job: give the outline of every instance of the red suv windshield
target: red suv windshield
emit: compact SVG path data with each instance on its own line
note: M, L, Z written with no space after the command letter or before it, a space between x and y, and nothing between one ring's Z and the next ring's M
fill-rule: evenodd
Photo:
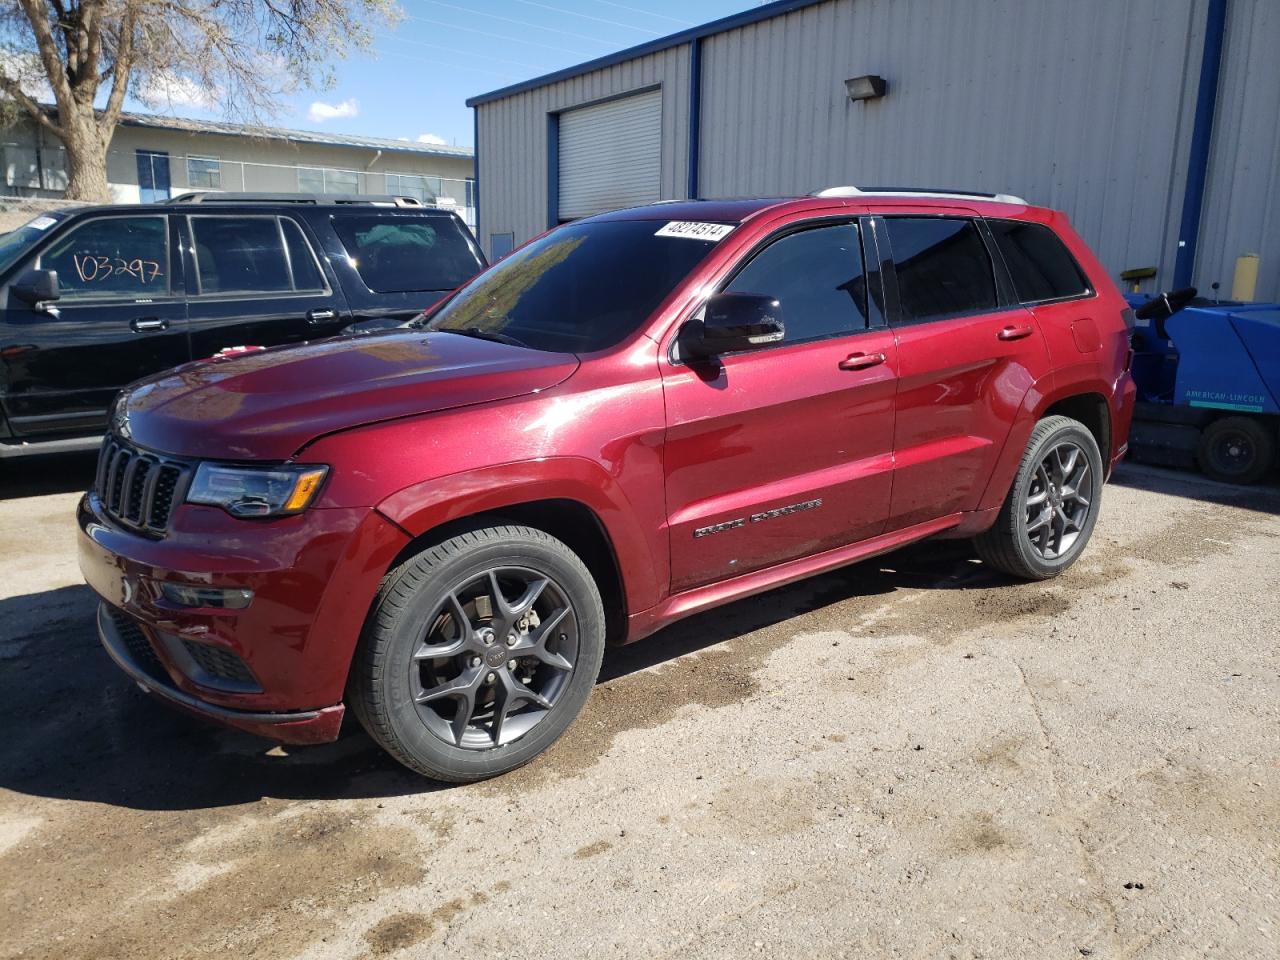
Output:
M674 234L662 220L585 222L563 227L512 254L465 287L432 318L428 328L502 338L539 350L584 353L612 347L637 329L668 294L706 257L718 241Z

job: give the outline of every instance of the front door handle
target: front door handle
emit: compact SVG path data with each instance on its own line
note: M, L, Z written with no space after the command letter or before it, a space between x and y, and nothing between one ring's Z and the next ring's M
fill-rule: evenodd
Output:
M1029 325L1024 326L1006 326L997 334L998 338L1003 341L1012 341L1022 339L1031 336L1034 332L1034 327Z
M130 323L132 330L139 333L146 332L166 330L169 326L169 319L153 317L134 318Z
M305 315L309 323L319 323L331 320L335 317L335 312L331 309L312 309Z
M876 366L885 362L887 356L883 353L872 354L860 353L853 353L838 363L840 370L853 371L865 369Z

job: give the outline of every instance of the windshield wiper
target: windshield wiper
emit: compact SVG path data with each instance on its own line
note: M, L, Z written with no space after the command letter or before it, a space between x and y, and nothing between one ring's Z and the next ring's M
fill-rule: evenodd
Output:
M503 333L486 330L476 327L468 327L464 328L435 328L435 332L451 333L489 341L531 349L527 343Z

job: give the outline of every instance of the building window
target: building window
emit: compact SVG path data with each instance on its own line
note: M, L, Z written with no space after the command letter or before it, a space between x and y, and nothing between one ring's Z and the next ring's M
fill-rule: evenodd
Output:
M300 168L297 173L299 191L307 193L326 194L356 194L360 192L359 173L355 171L324 168Z
M440 178L414 175L394 174L386 174L387 192L395 196L412 197L424 203L434 202L443 190Z
M188 184L191 188L216 190L221 189L221 163L217 158L199 157L192 156L187 158L187 176Z

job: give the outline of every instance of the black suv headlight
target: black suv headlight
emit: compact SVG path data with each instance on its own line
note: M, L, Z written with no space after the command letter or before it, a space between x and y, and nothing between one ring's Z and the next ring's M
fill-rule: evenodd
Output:
M279 465L267 467L241 466L204 462L199 464L187 495L187 502L217 506L237 517L273 517L300 513L312 503L328 471L328 467L321 465Z

